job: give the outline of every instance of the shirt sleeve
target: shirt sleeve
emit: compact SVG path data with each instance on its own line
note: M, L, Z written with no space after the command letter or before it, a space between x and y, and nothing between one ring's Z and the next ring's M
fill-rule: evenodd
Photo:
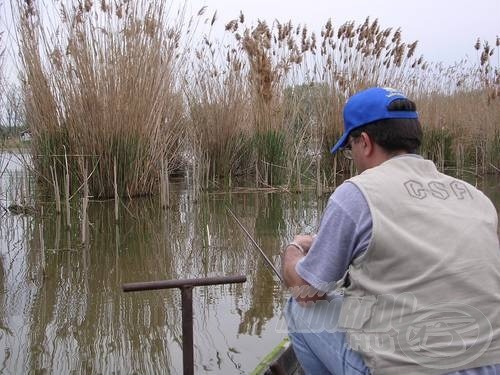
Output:
M330 291L331 284L342 279L352 260L366 251L370 242L372 234L372 218L368 204L364 196L357 186L350 182L345 182L337 188L330 198L323 215L317 235L307 255L297 263L296 268L297 274L316 289L326 292Z

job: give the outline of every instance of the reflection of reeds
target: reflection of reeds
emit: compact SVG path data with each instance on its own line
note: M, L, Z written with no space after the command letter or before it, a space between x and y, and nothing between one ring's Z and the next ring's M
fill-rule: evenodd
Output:
M45 250L44 231L43 212L43 208L42 206L41 213L41 219L39 224L38 225L40 249L41 265L42 272L45 276L46 265L45 256Z
M164 160L162 160L161 165L161 170L160 193L160 197L161 207L164 209L168 208L170 204L169 202L170 198L170 186L168 168L167 162Z
M179 291L169 291L123 294L119 285L126 282L242 274L248 277L247 283L240 285L200 288L194 295L196 324L195 341L200 354L196 358L198 368L215 368L216 372L229 373L251 370L253 357L265 354L269 348L256 346L250 354L241 351L239 338L243 335L261 335L253 339L261 344L264 336L275 336L275 325L284 303L284 293L241 230L226 214L225 205L230 205L272 260L278 264L280 248L297 233L311 233L317 229L326 199L315 199L311 191L298 195L257 193L201 194L198 204L193 204L186 191L175 191L173 185L170 210L162 210L157 200L144 198L123 202L124 210L119 222L115 226L114 203L110 200L89 205L88 214L91 223L88 247L71 248L71 243L79 240L78 226L72 225L70 240L61 235L63 216L32 217L10 216L0 222L0 266L4 267L3 279L0 268L0 293L3 289L7 292L0 297L0 324L5 323L14 334L0 336L0 344L18 354L4 359L5 372L36 372L42 368L51 373L65 373L72 369L82 369L88 373L137 372L141 373L176 372L180 367L181 318ZM46 278L40 282L42 241L45 245ZM205 232L210 234L210 243L206 242Z
M3 257L0 257L0 331L4 332L9 330L6 321L7 316L6 311L7 306L5 304L6 287L5 276L5 272L3 262Z
M87 213L89 201L88 173L87 166L84 162L83 165L81 165L83 181L83 194L82 201L81 224L81 240L83 244L87 243L88 219L88 213Z
M50 170L51 174L53 187L54 188L55 206L56 214L60 215L61 211L60 189L59 186L58 177L55 171L56 170L55 163L55 159L54 161L54 165L50 166Z
M66 229L70 231L71 225L71 218L70 195L70 175L69 170L68 159L65 151L64 156L64 173L63 177L64 185L64 193L66 213ZM64 149L66 148L63 145Z

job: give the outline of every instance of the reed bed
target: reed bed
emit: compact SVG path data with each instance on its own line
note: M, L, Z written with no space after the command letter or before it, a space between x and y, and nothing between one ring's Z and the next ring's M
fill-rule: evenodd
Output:
M121 196L137 196L156 192L161 163L165 161L172 170L180 164L179 152L183 139L181 123L183 112L182 94L176 84L175 76L182 53L179 46L182 26L181 17L174 23L169 22L169 10L162 1L108 2L104 0L94 4L90 1L80 2L63 2L51 11L59 15L59 19L47 21L38 2L18 1L19 23L19 45L26 92L27 122L32 132L32 152L36 172L42 181L51 182L50 167L54 168L56 178L61 182L68 170L71 194L82 188L84 177L83 164L89 167L88 186L89 195L98 198L113 197L115 188L113 176L114 160L117 164L117 187ZM56 26L49 24L57 21Z
M451 67L436 66L433 74L436 84L444 86L444 81L454 86L445 90L436 88L423 94L417 93L417 105L419 109L424 127L424 143L422 151L424 155L434 160L445 170L461 175L465 173L472 174L478 177L488 173L498 173L498 165L500 165L500 130L498 126L500 119L500 107L498 103L500 91L500 40L497 36L494 49L489 46L488 42L478 40L475 47L478 52L478 61L474 64L463 62ZM493 58L495 51L497 55L496 64Z
M6 107L6 85L4 79L5 79L4 66L5 43L4 32L0 32L0 105L3 107ZM7 124L4 124L4 115L0 112L0 126L3 126L0 130L0 152L3 152L5 140L4 135L4 131L3 127ZM0 178L2 175L2 166L0 162ZM2 9L3 5L0 1L0 10ZM2 107L2 112L5 110Z
M234 50L227 50L226 59L222 67L217 63L218 55L214 46L208 42L195 51L195 58L189 67L193 73L185 85L185 93L188 115L188 127L189 147L186 152L192 156L194 171L201 186L206 189L222 185L231 187L235 178L242 175L248 174L250 167L250 154L249 140L252 134L248 128L250 113L247 103L247 86L242 70L241 54Z
M4 96L5 92L4 73L4 53L5 55L4 37L3 32L0 32L0 102L3 103ZM0 9L2 9L2 3L0 3Z
M497 171L500 160L498 120L500 116L498 101L500 78L499 37L492 45L480 40L476 43L477 61L462 61L450 67L428 63L418 52L417 41L405 42L401 29L383 28L376 19L361 23L347 22L337 27L329 19L318 34L304 26L277 22L248 25L243 14L225 24L225 38L215 41L210 30L201 38L191 38L192 20L186 28L181 13L175 16L161 1L129 3L61 2L57 27L44 24L35 3L19 1L19 43L21 51L28 124L33 133L32 150L36 173L55 191L64 191L65 178L70 181L70 194L81 191L84 183L87 197L134 196L161 192L163 206L168 208L168 174L179 169L185 172L195 193L203 189L223 189L241 186L262 188L279 187L300 191L306 186L315 186L319 194L337 184L339 174L355 173L351 163L339 157L331 158L329 149L342 132L342 108L347 98L358 90L374 85L398 87L416 99L424 127L425 141L422 152L445 170L479 175ZM217 22L215 14L206 21L212 29ZM203 8L196 17L205 17Z

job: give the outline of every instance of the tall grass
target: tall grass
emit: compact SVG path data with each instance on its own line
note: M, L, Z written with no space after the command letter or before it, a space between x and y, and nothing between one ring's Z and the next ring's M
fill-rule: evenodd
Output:
M187 105L189 147L186 151L192 158L194 171L198 176L198 181L205 189L217 187L221 184L227 187L232 185L235 178L249 173L251 162L251 148L249 144L249 140L252 134L248 127L250 112L246 102L248 89L242 67L241 55L235 50L227 49L222 67L218 62L223 46L218 51L213 44L207 41L195 51L195 58L191 63L189 67L191 74L186 74L187 80L184 85Z
M179 47L182 25L180 19L169 23L169 10L162 1L108 2L104 0L97 4L88 1L61 3L60 7L50 10L60 15L55 28L49 22L56 22L38 8L38 2L18 2L19 24L19 41L27 105L27 123L33 134L32 147L35 169L42 180L50 182L50 167L54 165L57 177L60 181L64 172L64 158L68 157L71 191L75 192L83 185L82 157L89 167L88 189L91 196L102 198L113 196L113 160L117 161L117 188L121 196L135 196L156 192L161 162L167 160L169 168L176 168L180 160L178 151L182 143L183 130L181 124L183 113L182 96L176 84L177 67L182 53Z
M333 162L328 150L342 132L342 109L347 97L364 88L376 85L398 87L416 100L421 114L425 135L423 152L445 169L473 168L478 175L498 170L494 167L499 164L498 143L498 120L500 108L496 103L500 90L500 57L493 61L494 53L499 54L499 37L492 48L486 41L478 42L475 47L478 52L478 61L462 61L450 67L426 62L422 56L417 54L417 42L404 42L401 29L381 28L377 19L372 21L368 18L357 27L353 22L348 22L335 29L330 20L324 25L319 38L304 27L294 27L291 23L283 24L276 22L270 30L260 23L254 28L266 36L264 46L279 46L270 50L270 54L252 61L251 69L270 78L258 80L260 89L265 88L263 98L272 97L272 83L284 76L285 91L282 86L280 92L288 93L280 103L280 110L285 114L281 130L286 135L288 151L296 146L298 159L297 164L284 164L290 177L293 173L316 180L317 185L330 185L335 183L337 173L351 173L353 166L341 158ZM272 59L265 56L278 57L276 67L283 67L283 71L269 73ZM256 105L252 105L257 114L266 113ZM289 151L286 157L288 162L296 160ZM287 48L279 48L281 40L285 41ZM272 141L273 145L279 145L280 141ZM253 56L262 56L257 52Z
M244 22L244 15L240 14L240 18L230 21L226 26L226 30L234 36L237 48L245 58L244 72L246 76L248 95L247 104L250 110L250 117L247 125L252 135L250 146L253 150L253 161L256 186L270 186L280 184L285 181L284 177L290 168L290 162L293 158L295 139L291 143L290 122L294 120L287 117L287 104L285 100L284 89L293 76L294 70L301 62L303 53L296 43L287 43L292 31L291 24L283 25L276 21L271 26L260 20L256 26L246 26Z
M6 90L6 85L4 81L4 64L5 44L4 33L3 30L0 34L0 104L4 107ZM1 147L0 152L3 148L3 134L0 134L2 139L0 139L0 143ZM3 126L3 116L4 115L0 114L0 126L4 127ZM0 1L0 11L3 5Z
M33 132L32 150L36 169L41 179L55 185L49 169L54 168L60 187L65 173L64 160L68 159L72 195L83 186L83 165L88 166L88 195L101 198L114 196L115 184L121 197L168 191L157 186L168 179L168 172L181 167L186 170L195 189L231 188L235 186L276 187L301 190L305 185L315 185L319 193L337 183L337 175L354 173L353 165L340 157L332 158L328 151L342 132L342 109L347 97L362 89L373 85L398 87L417 101L425 133L424 154L435 160L442 169L482 174L497 170L499 163L499 116L500 60L494 61L500 45L498 37L492 45L482 41L476 43L477 61L463 61L449 67L426 62L417 52L417 41L405 42L400 29L383 28L376 18L362 23L347 22L337 27L329 19L317 35L305 26L277 22L246 25L243 13L225 25L224 40L213 40L211 30L197 44L185 49L191 23L185 29L182 14L174 18L162 1L108 3L104 0L99 4L62 2L56 27L46 24L33 3L19 0L19 36L29 125ZM116 185L112 171L115 158L117 162ZM212 29L216 21L215 14L207 21ZM204 7L197 15L203 17Z
M5 93L4 72L4 56L5 52L4 37L4 31L0 32L0 98L3 99L4 91ZM2 3L0 3L0 9L2 9Z
M500 40L497 36L495 47L491 48L487 42L483 42L482 47L480 41L476 43L475 47L478 52L478 61L474 64L463 62L451 67L435 66L433 73L434 82L447 88L417 93L417 103L424 128L424 138L423 154L435 160L442 168L462 174L468 172L478 176L488 173L498 173L498 165L500 165L500 131L498 125L500 121L500 107L498 103L500 91ZM496 64L493 58L495 50L497 55Z

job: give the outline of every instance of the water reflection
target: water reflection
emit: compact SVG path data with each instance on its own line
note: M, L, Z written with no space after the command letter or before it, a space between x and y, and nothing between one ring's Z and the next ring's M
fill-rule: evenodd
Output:
M81 244L81 210L76 201L72 209L72 230L66 231L64 218L54 214L50 203L45 203L43 211L33 216L15 216L5 213L0 222L0 373L48 372L53 373L182 373L180 292L173 290L124 294L119 287L126 282L242 274L248 277L248 283L198 288L194 290L195 338L195 360L198 373L248 373L283 336L274 331L279 322L285 295L278 282L238 226L227 214L225 207L229 205L272 260L278 265L280 248L298 232L314 232L327 198L316 199L313 192L300 194L266 193L205 194L194 202L183 185L173 188L170 210L161 210L157 199L141 199L121 203L119 223L115 223L113 202L91 202L88 213L88 240ZM2 192L7 192L12 181L19 186L28 186L3 176ZM484 188L490 194L498 194L498 178Z
M79 224L81 214L77 205L72 208L72 230L66 231L64 218L53 214L53 206L46 204L41 215L29 216L5 215L1 222L0 324L1 334L0 368L7 372L41 372L151 373L162 372L179 373L182 367L180 294L176 290L127 294L121 293L120 286L124 282L242 274L248 276L248 283L240 285L206 287L195 289L195 360L199 372L212 371L216 373L244 373L250 371L258 362L282 337L274 332L284 301L284 294L277 281L239 228L226 213L225 206L230 205L244 224L261 244L271 259L278 263L278 251L287 237L302 229L301 222L314 223L317 219L317 201L302 196L275 194L222 194L204 195L196 202L192 201L187 191L181 188L173 192L171 209L164 211L156 199L143 199L122 203L119 223L115 223L113 202L93 202L89 209L89 239L82 245Z

